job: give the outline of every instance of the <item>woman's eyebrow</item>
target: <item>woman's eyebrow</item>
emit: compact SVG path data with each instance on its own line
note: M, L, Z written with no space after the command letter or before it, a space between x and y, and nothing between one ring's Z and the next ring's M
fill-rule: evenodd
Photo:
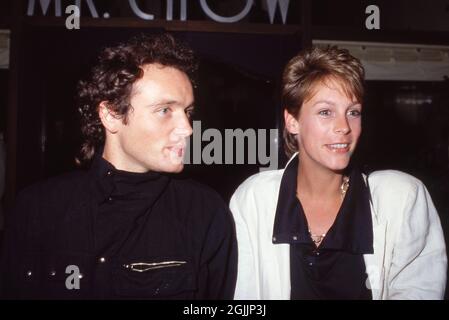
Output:
M329 105L334 106L337 104L332 101L328 100L319 100L314 103L314 106L322 103L324 104L328 104ZM351 107L359 105L361 106L361 103L359 102L353 102L349 104L348 103L347 107Z
M314 105L314 106L318 104L322 104L323 103L331 105L335 105L335 103L329 100L319 100L315 102Z

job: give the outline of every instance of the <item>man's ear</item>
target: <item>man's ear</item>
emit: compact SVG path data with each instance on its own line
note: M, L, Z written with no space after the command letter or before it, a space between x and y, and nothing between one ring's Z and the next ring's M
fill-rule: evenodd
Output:
M284 111L284 115L285 125L289 133L294 134L298 134L299 132L299 125L298 120L285 109Z
M102 101L99 105L98 111L100 120L105 128L105 130L113 134L117 132L122 121L121 117L117 116L108 106L108 104L106 101Z

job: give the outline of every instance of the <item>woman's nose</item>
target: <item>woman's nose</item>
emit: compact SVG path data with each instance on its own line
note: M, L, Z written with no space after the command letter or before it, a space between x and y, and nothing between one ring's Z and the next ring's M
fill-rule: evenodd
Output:
M335 122L335 127L334 129L335 133L344 134L348 134L351 130L348 121L346 117L338 117Z

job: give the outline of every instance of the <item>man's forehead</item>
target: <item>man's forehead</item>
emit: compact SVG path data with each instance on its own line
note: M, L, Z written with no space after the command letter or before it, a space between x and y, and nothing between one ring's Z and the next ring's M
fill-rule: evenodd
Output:
M143 102L148 106L153 107L165 106L182 107L182 108L186 107L193 106L194 100L193 92L188 94L189 95L184 95L172 92L169 90L157 90L159 91L146 90L144 85L139 86L134 86L132 91L131 98L138 99Z
M145 64L138 67L143 71L143 77L150 75L157 74L166 73L178 73L183 75L187 77L188 78L187 74L182 70L174 66L159 64L161 63L152 63L148 64Z
M165 66L158 64L153 64L149 65L142 66L143 73L142 77L135 81L132 86L131 96L144 95L155 100L155 103L161 103L172 104L177 102L180 98L184 99L186 95L187 97L191 95L193 100L193 89L191 81L185 73L173 67Z

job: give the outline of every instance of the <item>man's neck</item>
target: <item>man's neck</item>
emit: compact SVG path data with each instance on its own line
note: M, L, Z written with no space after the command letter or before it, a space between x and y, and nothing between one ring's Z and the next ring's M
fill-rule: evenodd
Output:
M122 156L125 154L122 150L118 150L112 146L106 141L103 152L102 157L114 166L115 169L122 171L137 173L144 173L149 171L143 168L136 166L130 166L131 161L127 161L126 157Z

